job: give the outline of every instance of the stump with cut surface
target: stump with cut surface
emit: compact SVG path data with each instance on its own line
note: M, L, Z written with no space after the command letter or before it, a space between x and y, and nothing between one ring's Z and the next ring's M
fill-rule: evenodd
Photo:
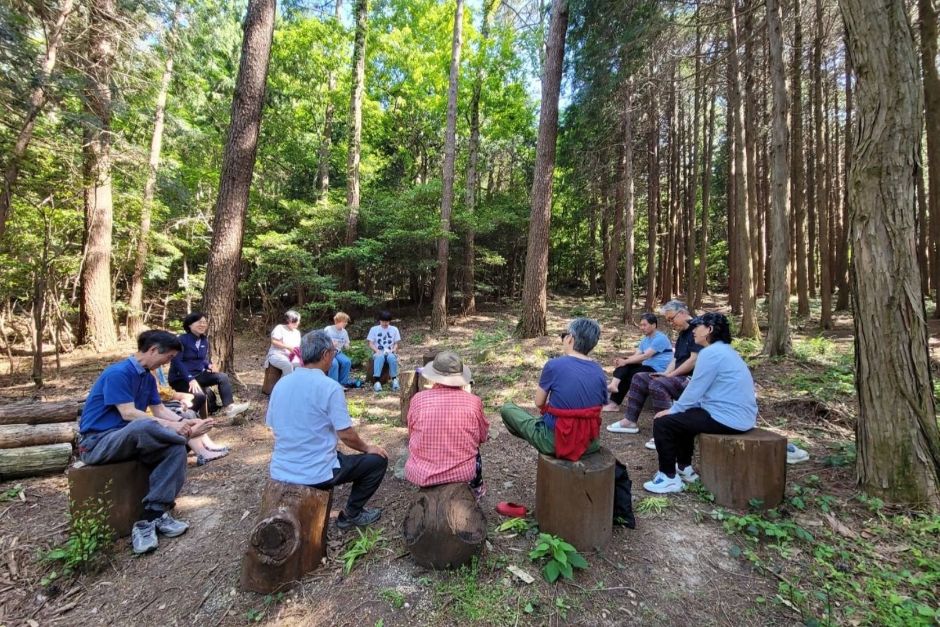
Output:
M383 385L388 383L391 380L389 362L386 360L383 367L379 381ZM369 359L366 369L367 380L372 381L374 370L374 353Z
M143 500L149 489L149 469L137 460L99 465L86 465L78 462L68 470L69 496L71 513L74 518L82 510L93 509L99 506L99 500L108 512L108 524L120 538L131 533L134 522L141 519L143 512Z
M761 508L773 508L783 500L786 481L786 437L761 429L754 429L745 433L729 435L701 434L699 438L700 463L698 471L703 485L714 494L716 504L740 510L748 509L753 499L761 501Z
M274 366L268 365L265 370L263 383L262 386L262 394L269 396L271 393L276 383L278 382L282 375L282 371Z
M608 449L602 448L597 452L574 462L555 458L544 454L540 455L537 468L536 513L540 531L557 535L576 547L581 552L606 546L612 536L615 459Z
M319 566L327 551L327 532L333 491L326 491L303 485L285 483L268 479L262 494L261 519L251 531L248 545L242 564L240 584L242 589L267 594L288 587Z
M402 527L405 544L418 565L435 569L448 569L457 568L467 563L482 551L486 538L486 519L467 483L452 483L422 489L406 513Z
M400 374L400 387L401 425L407 425L407 417L412 397L418 392L419 377L415 371L402 371Z

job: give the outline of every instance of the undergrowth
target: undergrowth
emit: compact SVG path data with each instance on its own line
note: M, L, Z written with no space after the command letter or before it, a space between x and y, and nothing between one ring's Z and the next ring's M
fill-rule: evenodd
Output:
M441 579L434 588L435 605L441 608L446 607L460 621L468 621L472 623L503 624L512 624L518 615L512 604L513 590L490 577L489 569L480 565L475 556L470 564L450 573L443 574Z
M41 581L42 585L47 585L61 576L68 576L74 573L92 570L100 563L104 550L114 540L114 532L108 523L109 502L99 497L87 500L81 508L69 508L76 513L71 517L69 536L63 545L52 549L43 556L43 560L60 564L61 570L53 570L46 574ZM110 489L110 482L104 493L106 499Z
M385 538L383 534L384 530L370 527L364 531L357 527L356 530L359 536L343 554L341 558L344 564L344 573L349 574L357 561L385 542Z

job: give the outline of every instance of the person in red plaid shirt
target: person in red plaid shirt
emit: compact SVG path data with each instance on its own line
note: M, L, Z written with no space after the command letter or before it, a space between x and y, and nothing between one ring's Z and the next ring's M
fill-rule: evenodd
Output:
M461 388L471 383L470 371L455 352L443 351L424 367L421 373L425 378L435 383L432 389L419 392L412 399L407 418L409 434L409 457L405 465L405 479L420 487L461 482L468 482L479 500L485 494L479 445L487 440L489 424L484 414L481 399Z

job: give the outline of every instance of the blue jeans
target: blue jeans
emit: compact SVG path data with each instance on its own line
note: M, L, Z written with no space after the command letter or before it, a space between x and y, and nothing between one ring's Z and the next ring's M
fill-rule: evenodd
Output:
M351 359L342 352L338 352L334 357L327 375L341 384L346 384L350 381L348 379L351 368Z
M396 378L398 375L398 362L397 355L393 353L383 354L385 353L380 353L376 354L373 354L373 376L375 380L378 380L382 373L385 363L387 362L389 366L389 374L391 378Z

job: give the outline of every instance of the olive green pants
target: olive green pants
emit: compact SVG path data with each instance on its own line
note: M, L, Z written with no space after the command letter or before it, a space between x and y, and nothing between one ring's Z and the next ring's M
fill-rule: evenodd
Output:
M541 418L537 418L513 403L506 403L500 409L502 419L507 429L511 434L528 442L541 453L554 456L555 450L555 437L554 430L550 429ZM584 454L591 454L600 449L599 440L594 440L588 447Z

